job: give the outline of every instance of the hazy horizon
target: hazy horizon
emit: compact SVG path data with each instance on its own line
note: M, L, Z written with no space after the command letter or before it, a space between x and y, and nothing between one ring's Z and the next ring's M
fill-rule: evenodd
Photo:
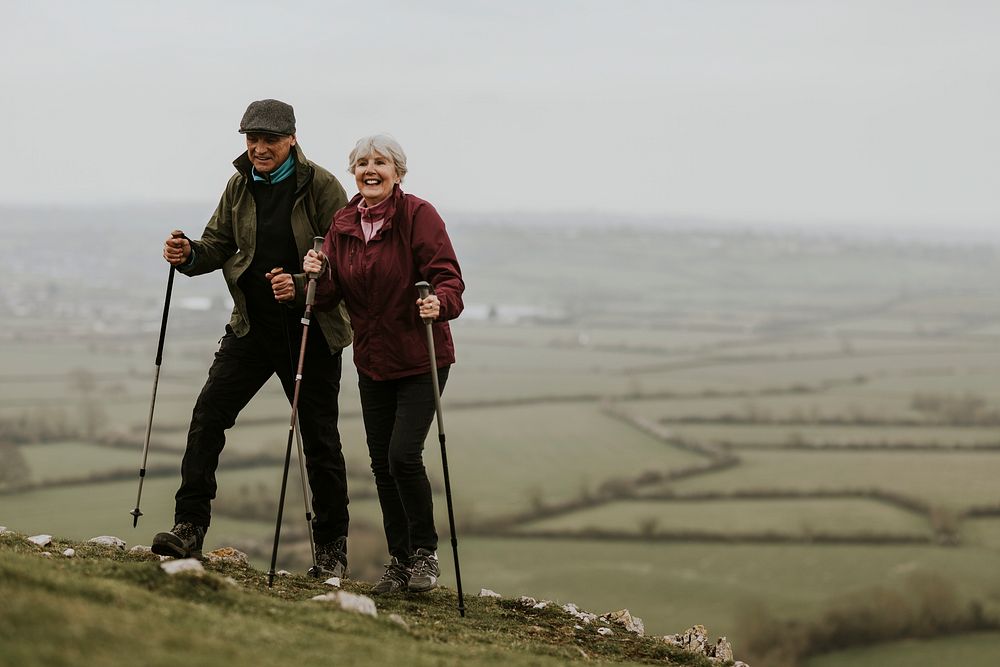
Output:
M635 1L612 5L589 0L476 4L439 0L415 5L389 0L373 8L344 3L299 2L291 12L260 2L138 4L115 0L35 3L5 2L0 73L10 134L0 172L0 204L33 206L216 202L243 144L235 128L249 100L282 97L296 107L299 140L308 156L333 171L353 193L344 158L358 136L386 130L397 136L409 154L411 171L403 187L448 211L507 214L568 212L656 221L682 218L797 225L855 225L895 231L948 226L988 232L1000 218L1000 126L1000 89L987 84L1000 74L1000 47L994 37L1000 6L989 2L764 1L751 3Z

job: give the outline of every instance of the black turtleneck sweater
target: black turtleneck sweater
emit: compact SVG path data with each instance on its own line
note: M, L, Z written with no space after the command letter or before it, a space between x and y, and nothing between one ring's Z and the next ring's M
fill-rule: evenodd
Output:
M250 265L237 282L246 296L251 330L283 326L285 321L297 321L299 314L275 300L270 282L263 276L275 267L282 267L286 273L294 274L300 271L301 263L291 226L291 214L295 196L296 179L294 173L275 185L262 181L252 181L249 186L256 205L256 241L253 258Z

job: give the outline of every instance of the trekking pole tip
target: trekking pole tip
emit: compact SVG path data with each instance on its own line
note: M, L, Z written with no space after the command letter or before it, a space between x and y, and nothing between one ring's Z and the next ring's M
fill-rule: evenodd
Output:
M137 527L138 518L143 515L138 506L129 513L133 516L133 528Z

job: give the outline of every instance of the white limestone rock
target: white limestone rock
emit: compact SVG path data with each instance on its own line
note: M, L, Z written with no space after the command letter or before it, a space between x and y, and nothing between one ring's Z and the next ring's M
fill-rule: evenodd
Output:
M549 605L553 603L547 600L543 600L538 602L531 607L534 609L544 609Z
M28 541L33 543L40 547L45 547L52 543L52 536L45 534L40 534L33 536L27 538Z
M204 554L205 559L212 563L222 563L236 565L242 567L250 567L248 555L232 547L223 547Z
M533 607L538 602L535 598L527 596L522 596L517 600L521 605L526 606Z
M6 526L0 526L0 535L3 535L8 533L9 532L13 532L8 530Z
M499 599L503 597L494 591L488 589L482 588L479 594L479 597L495 598Z
M636 634L640 636L644 636L644 626L643 622L640 618L632 616L628 609L623 609L618 611L610 612L601 616L600 618L610 624L621 626L627 631Z
M604 627L597 628L597 633L603 636L611 636L615 633L610 628Z
M717 641L712 652L711 657L714 661L721 662L725 662L732 661L734 658L731 646L726 637L720 637Z
M286 577L291 575L292 573L286 570L282 569L276 572L276 575L280 577Z
M353 594L345 591L337 591L315 596L311 599L315 601L331 602L339 605L341 609L374 617L377 617L377 608L373 599L366 596Z
M695 625L682 633L664 636L663 640L668 643L690 651L707 655L708 639L707 631L703 625Z
M331 577L326 580L322 583L337 588L341 587L341 577Z
M129 553L142 554L148 554L152 553L150 546L140 545L135 545L129 549L128 548Z
M166 561L161 563L160 567L169 575L176 575L182 573L188 573L198 575L204 573L204 568L201 562L194 558L186 558Z
M590 624L598 619L598 615L580 610L574 603L567 603L561 607L565 611L571 616L581 621L586 624Z
M112 536L99 536L88 540L88 543L124 550L126 546L126 542L118 537Z
M45 551L40 554L41 557L49 558L53 557L52 556L51 552Z
M75 557L76 553L74 549L72 548L66 548L62 553L63 557L71 558Z

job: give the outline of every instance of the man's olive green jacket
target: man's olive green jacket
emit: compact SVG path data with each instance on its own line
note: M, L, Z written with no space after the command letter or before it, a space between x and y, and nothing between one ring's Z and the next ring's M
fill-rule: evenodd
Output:
M187 263L177 269L190 276L207 273L221 268L234 301L230 325L237 336L243 337L250 330L245 296L237 282L253 259L257 234L256 204L247 184L251 176L251 163L245 151L233 163L237 170L228 183L215 212L208 223L200 240L191 240L192 252ZM296 192L291 217L291 226L300 258L313 246L313 237L324 237L333 220L334 213L347 203L346 194L338 180L327 170L306 159L297 143L294 148L296 159ZM313 314L333 352L352 344L352 333L344 306L340 304L336 309ZM296 308L304 308L307 280L300 263L298 267L284 267L290 272L294 269Z

